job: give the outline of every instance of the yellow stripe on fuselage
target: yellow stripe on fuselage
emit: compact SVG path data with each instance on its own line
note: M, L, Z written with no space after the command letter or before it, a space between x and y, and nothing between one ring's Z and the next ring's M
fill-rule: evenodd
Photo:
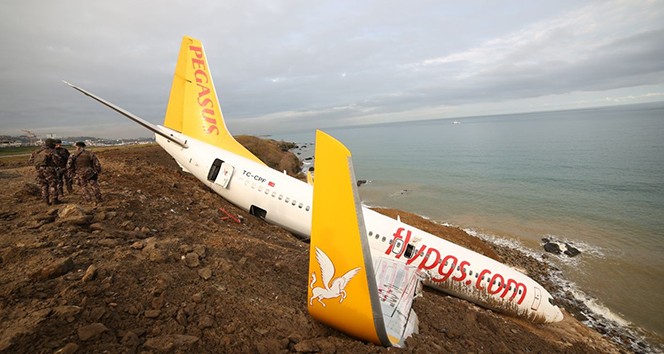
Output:
M226 128L208 64L201 41L185 36L181 45L164 122L164 126L196 139L265 165L264 163L236 141Z

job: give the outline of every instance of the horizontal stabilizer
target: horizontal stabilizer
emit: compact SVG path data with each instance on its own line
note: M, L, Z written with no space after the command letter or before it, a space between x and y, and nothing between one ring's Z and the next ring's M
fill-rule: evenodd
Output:
M162 131L159 127L117 106L89 92L66 81L61 80L72 88L97 101L130 119L146 128L151 131L169 140L183 148L187 148L186 143L177 138L170 135L166 132Z
M359 339L386 346L404 347L405 339L417 330L417 317L412 309L412 301L420 282L418 270L403 263L382 257L372 258L350 153L342 144L319 130L316 139L315 165L316 179L314 190L309 270L311 275L308 292L308 313L315 319Z

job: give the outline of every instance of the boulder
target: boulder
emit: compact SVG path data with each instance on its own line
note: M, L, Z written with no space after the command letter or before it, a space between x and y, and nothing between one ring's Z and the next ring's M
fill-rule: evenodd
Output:
M68 204L59 209L57 216L58 216L59 222L63 223L76 224L85 224L89 222L91 218L82 208L75 204Z
M207 280L211 278L213 274L211 269L208 267L203 267L205 268L201 268L198 272L199 276L205 280Z
M97 267L93 264L87 268L87 269L83 277L82 278L82 282L88 282L92 280L96 277L97 273Z
M57 261L31 274L30 277L33 280L44 280L56 278L63 275L67 273L74 268L74 264L71 258L65 258Z
M186 265L191 268L197 267L200 265L199 256L196 252L191 252L186 255L184 260Z
M543 247L545 251L551 253L558 254L558 255L562 253L562 251L560 247L557 243L549 242L545 244L544 245Z
M167 335L151 338L147 340L143 346L144 349L159 352L168 352L180 349L186 352L188 348L197 342L199 338L194 336L188 335L171 334Z
M214 320L211 316L205 315L203 317L202 315L199 321L199 328L202 329L213 327L215 324Z
M201 259L206 257L206 248L204 245L198 244L193 246L193 252L195 252Z
M318 352L321 350L320 349L315 341L316 340L304 340L294 345L294 347L295 351L299 353L303 352L308 353L314 352Z
M108 331L109 329L101 323L93 323L93 324L79 328L78 331L79 338L81 341L85 341L96 338L102 333Z
M582 253L581 252L581 251L569 243L566 243L565 246L566 246L566 250L563 253L570 257L574 257Z
M146 318L156 318L160 315L161 311L159 310L146 310L144 314Z

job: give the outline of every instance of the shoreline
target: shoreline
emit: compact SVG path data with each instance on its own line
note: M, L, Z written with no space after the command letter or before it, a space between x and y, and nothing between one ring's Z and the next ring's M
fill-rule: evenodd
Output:
M591 308L586 302L594 303L596 300L588 296L573 283L565 278L563 272L550 259L555 256L542 251L536 252L523 246L516 240L512 240L493 235L489 236L468 228L464 228L447 223L440 223L424 215L414 214L387 207L377 206L371 206L371 209L392 217L408 215L414 216L436 225L461 231L468 239L476 239L477 242L460 240L459 236L448 238L449 234L438 232L429 228L425 230L449 241L458 244L489 257L496 258L490 253L482 252L482 248L478 243L488 246L499 256L497 260L523 272L545 287L555 298L559 305L564 308L567 316L571 316L586 326L622 348L637 353L662 353L662 349L655 343L651 343L645 330L626 320L622 323L604 316L603 311L611 311L600 305L594 304L596 309ZM422 225L412 225L420 228Z
M518 241L508 239L494 235L486 235L471 228L464 228L446 223L440 223L424 215L413 214L438 225L456 228L464 232L469 237L477 238L491 247L506 260L503 263L528 271L527 274L550 291L570 315L625 349L636 352L647 352L664 353L664 343L651 342L657 335L648 333L648 331L626 320L620 318L614 319L615 314L582 291L575 283L565 278L563 271L550 259L556 255L547 254L544 250L536 251L527 248ZM296 143L298 146L290 151L297 154L301 161L309 163L302 170L306 170L314 164L313 153L316 143ZM371 205L375 211L388 210L393 213L410 214L406 212L388 207ZM458 243L458 239L449 241Z

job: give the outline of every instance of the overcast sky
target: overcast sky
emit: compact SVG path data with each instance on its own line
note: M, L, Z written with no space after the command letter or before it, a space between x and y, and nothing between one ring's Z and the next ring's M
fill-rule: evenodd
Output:
M419 1L124 1L4 0L0 17L0 75L0 134L20 135L23 128L41 134L123 137L149 136L149 132L61 83L64 78L156 124L162 124L182 35L189 35L203 42L227 125L232 133L263 134L343 125L594 107L606 105L664 101L664 1Z

